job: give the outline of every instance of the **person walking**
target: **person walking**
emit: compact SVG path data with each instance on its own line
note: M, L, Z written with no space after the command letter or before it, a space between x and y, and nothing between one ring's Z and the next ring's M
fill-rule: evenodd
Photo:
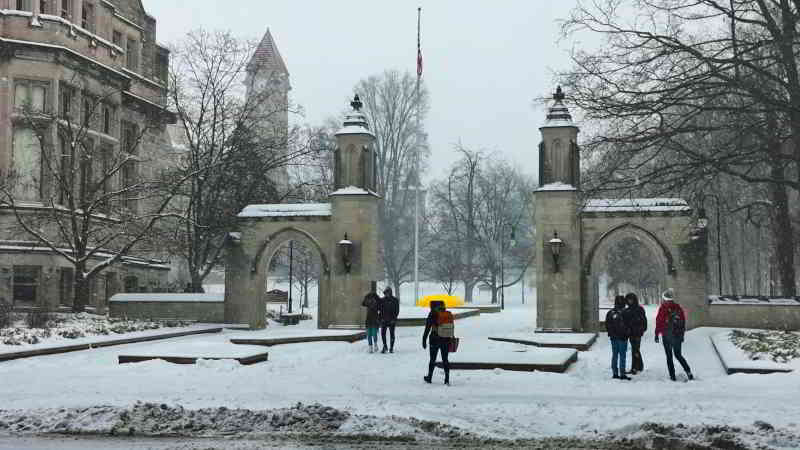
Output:
M679 361L689 380L693 380L694 378L690 368L682 353L682 345L684 338L686 318L683 308L674 300L674 289L668 288L662 295L662 303L659 308L656 319L655 342L659 343L659 335L663 335L663 345L667 361L668 372L671 380L676 381L675 371L673 357Z
M641 340L644 333L647 329L647 319L645 310L639 303L636 293L628 293L625 297L627 305L626 311L627 321L629 323L630 333L629 340L631 348L631 354L632 360L630 374L636 374L644 370L643 359L641 353Z
M625 297L618 294L615 298L614 308L607 313L605 323L608 335L611 341L612 355L611 366L614 379L631 380L625 374L627 346L627 341L630 334L625 315Z
M381 336L383 346L381 353L387 353L387 342L386 336L388 328L390 334L390 344L388 351L393 354L395 342L395 333L396 321L399 314L399 299L393 296L393 292L391 287L386 287L383 292L385 296L381 299L379 309Z
M427 376L423 376L425 383L431 383L437 357L437 353L441 353L442 361L445 374L444 385L450 385L449 381L450 367L448 358L450 339L453 335L453 317L451 312L445 310L445 305L443 301L431 301L431 310L426 320L426 324L422 340L422 346L424 350L429 344L429 352L430 356Z
M364 298L362 305L367 308L366 315L366 323L365 323L370 354L377 350L377 332L379 324L379 305L380 299L373 287L369 293Z

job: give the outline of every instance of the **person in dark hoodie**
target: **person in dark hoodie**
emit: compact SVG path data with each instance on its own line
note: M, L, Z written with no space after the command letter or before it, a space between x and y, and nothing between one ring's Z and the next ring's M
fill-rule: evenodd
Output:
M390 334L390 344L388 351L393 354L395 339L395 331L396 321L399 314L399 300L391 294L393 294L391 287L386 287L383 292L385 296L381 299L379 308L380 324L382 343L383 344L382 353L387 353L387 342L386 336L388 328Z
M629 293L624 297L627 303L627 307L625 311L630 330L629 343L630 341L632 360L630 374L636 374L644 369L643 361L640 348L642 336L647 329L647 319L645 310L639 303L636 293Z
M374 285L371 290L363 299L362 306L367 307L365 324L369 349L369 353L373 353L377 348L377 332L379 324L379 306L380 298L375 291Z
M630 378L625 375L627 346L627 340L630 334L625 315L625 297L618 294L615 298L614 308L607 313L605 323L608 335L611 341L612 353L612 359L611 363L613 378L616 379L629 380Z

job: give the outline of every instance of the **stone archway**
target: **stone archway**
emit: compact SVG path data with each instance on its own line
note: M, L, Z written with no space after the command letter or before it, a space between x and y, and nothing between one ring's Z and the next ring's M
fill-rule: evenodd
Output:
M326 323L326 318L330 316L330 276L331 272L328 257L320 244L312 234L296 226L286 226L266 237L260 245L260 249L257 257L252 260L251 273L255 274L255 284L263 287L257 300L257 308L266 309L266 294L267 278L269 270L269 263L282 245L289 241L296 241L314 251L321 260L321 268L318 283L318 300L317 321L318 327Z
M603 320L598 317L600 306L598 278L599 270L602 265L599 259L607 256L610 250L628 238L635 238L649 251L664 278L665 286L675 288L675 278L676 272L673 253L663 241L654 233L640 225L630 222L625 222L612 227L598 236L594 242L589 244L588 250L583 260L583 282L582 303L581 307L583 328L594 330L601 328Z

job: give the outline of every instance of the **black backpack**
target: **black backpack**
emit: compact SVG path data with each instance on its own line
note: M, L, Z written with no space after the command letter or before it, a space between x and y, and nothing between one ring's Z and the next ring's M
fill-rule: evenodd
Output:
M630 336L629 330L624 318L623 311L615 308L609 311L606 322L606 325L609 336L621 338Z
M681 338L684 336L685 330L685 321L680 313L679 306L674 308L670 309L667 319L667 334L674 337Z

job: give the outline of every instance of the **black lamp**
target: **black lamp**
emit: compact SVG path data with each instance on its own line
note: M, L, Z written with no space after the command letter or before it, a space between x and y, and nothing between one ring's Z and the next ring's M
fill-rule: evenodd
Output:
M559 272L559 261L560 251L564 244L563 240L560 239L556 231L554 231L554 237L547 242L550 247L553 258L555 268L554 272Z
M344 265L346 273L349 273L351 268L352 262L352 254L353 242L348 239L347 233L344 234L344 239L338 242L338 246L342 249L342 261Z

